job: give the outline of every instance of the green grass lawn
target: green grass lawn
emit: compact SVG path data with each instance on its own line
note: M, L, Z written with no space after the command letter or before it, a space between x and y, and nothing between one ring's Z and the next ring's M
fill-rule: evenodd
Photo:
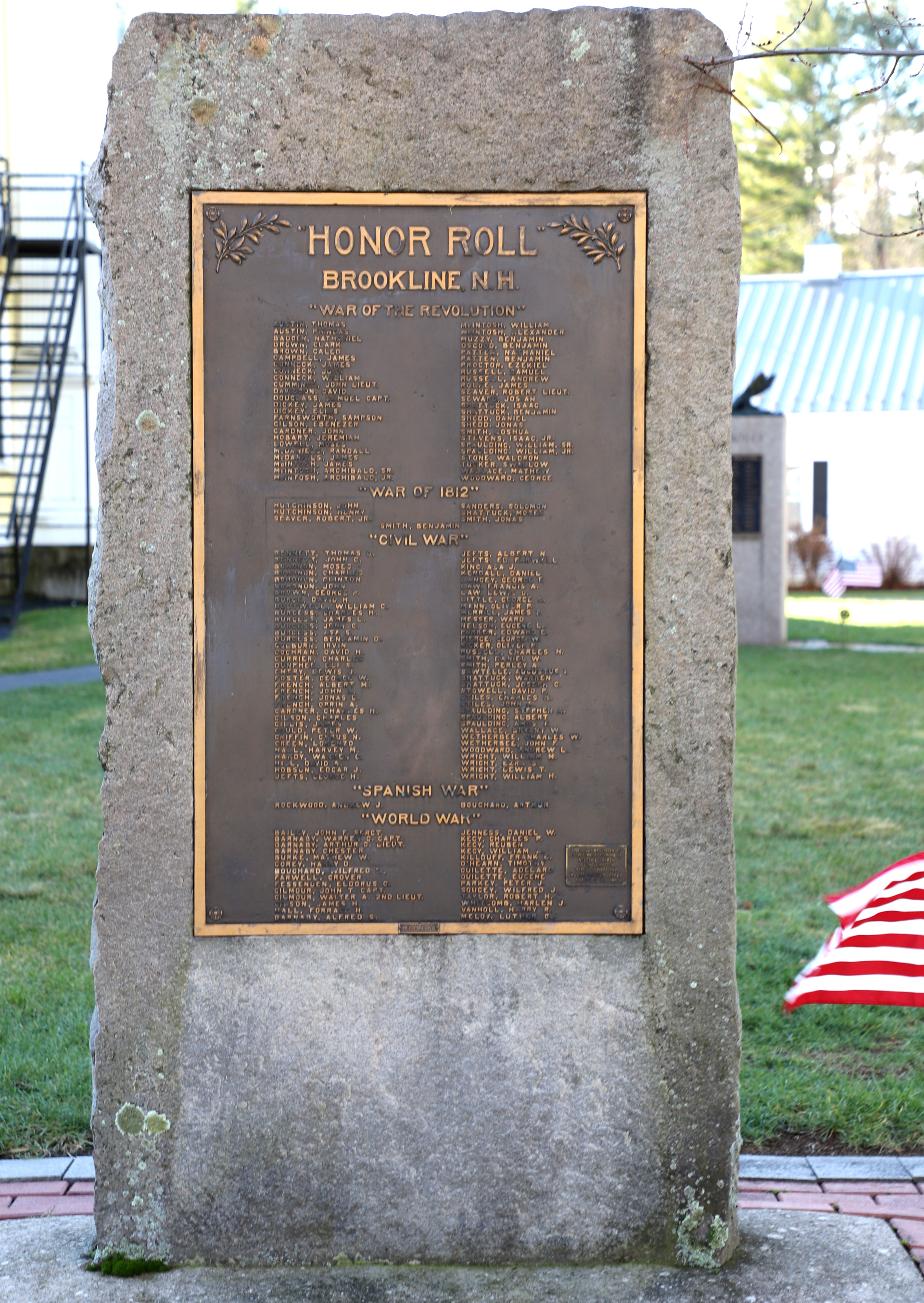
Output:
M0 674L52 669L91 664L94 659L87 623L87 605L76 605L28 610L21 615L11 635L0 641Z
M822 894L855 884L895 859L924 847L924 657L750 648L742 650L739 681L736 829L739 881L739 973L744 1029L742 1093L744 1143L748 1149L924 1152L924 1010L814 1005L784 1016L780 1002L789 983L834 925L834 916L821 902ZM75 1151L88 1144L89 1081L87 1027L93 997L87 959L99 818L96 746L105 713L101 684L6 693L0 701L6 727L0 767L0 1154Z
M823 639L832 642L856 642L924 645L924 591L915 590L910 592L881 591L858 593L849 591L840 598L832 598L816 593L792 593L787 596L785 606L789 640ZM844 611L848 612L847 619L841 618Z
M736 836L739 888L739 979L743 1019L742 1130L746 1147L796 1151L813 1144L832 1150L924 1152L924 1015L914 1008L807 1006L785 1016L779 1007L787 985L835 925L835 916L821 901L823 894L855 885L893 861L924 848L924 657L746 648L740 655L736 787Z
M76 1152L87 1148L90 1083L87 1036L93 995L88 956L97 841L101 831L99 803L100 772L95 749L104 722L104 688L96 684L15 691L0 696L4 743L0 755L0 1120L0 1155Z

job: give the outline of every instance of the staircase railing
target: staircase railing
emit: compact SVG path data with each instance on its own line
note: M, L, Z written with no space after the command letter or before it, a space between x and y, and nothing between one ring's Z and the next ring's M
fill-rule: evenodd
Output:
M53 430L69 356L68 351L79 298L83 305L83 366L86 502L86 543L89 551L89 429L85 281L85 259L88 251L82 175L40 176L13 174L0 166L0 255L5 261L0 299L0 638L10 631L22 607Z
M6 158L0 158L0 251L4 247L10 230L11 216L10 181Z

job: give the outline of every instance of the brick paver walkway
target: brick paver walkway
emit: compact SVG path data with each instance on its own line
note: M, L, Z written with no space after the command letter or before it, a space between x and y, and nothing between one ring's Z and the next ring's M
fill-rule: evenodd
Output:
M924 1158L910 1160L891 1157L868 1158L827 1156L809 1159L796 1157L743 1156L739 1190L739 1207L749 1209L769 1208L875 1217L887 1221L924 1275ZM0 1160L0 1220L50 1215L93 1214L93 1166L92 1157L52 1159Z
M94 1202L94 1182L90 1180L36 1180L0 1181L0 1220L50 1215L92 1215Z
M799 1211L825 1212L874 1217L887 1221L924 1274L924 1181L843 1179L823 1180L750 1179L742 1178L739 1185L739 1207L744 1208L772 1208Z

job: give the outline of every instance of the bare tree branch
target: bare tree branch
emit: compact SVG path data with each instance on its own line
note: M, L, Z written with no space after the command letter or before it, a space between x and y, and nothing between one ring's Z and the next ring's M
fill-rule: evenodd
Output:
M727 86L710 72L706 66L690 58L686 58L685 62L696 68L707 81L706 85L701 83L702 88L725 94L747 112L754 122L772 138L782 154L783 150L783 144L779 138L753 111L734 91L731 87Z
M752 52L721 57L715 56L702 60L684 55L684 61L710 80L712 89L721 90L748 112L752 119L772 137L782 152L783 147L779 139L736 93L713 77L710 70L748 60L771 58L789 58L795 61L804 61L804 56L853 55L868 58L888 58L892 60L891 66L880 82L856 93L855 98L872 94L884 88L890 82L903 59L924 58L924 49L916 48L886 49L862 49L854 47L816 47L783 48L779 44ZM800 28L811 8L811 3L801 17L794 31ZM901 31L906 34L904 26Z
M808 55L852 55L869 58L892 58L897 60L924 58L924 48L870 49L851 47L816 46L812 47L784 48L775 47L742 54L734 54L723 57L713 56L703 60L698 60L686 55L684 61L700 69L718 67L748 60L789 57L795 59Z
M782 154L783 145L780 139L734 90L713 74L713 70L747 61L771 58L784 58L807 65L805 56L854 56L862 58L889 60L890 64L876 83L854 93L853 99L874 94L888 86L903 60L924 59L924 49L912 45L912 34L924 27L924 23L903 17L894 7L887 3L882 6L884 14L892 22L878 27L879 20L874 14L869 0L855 0L855 4L861 4L881 43L879 48L860 48L852 46L789 46L785 44L804 26L813 8L814 0L807 0L806 7L789 32L777 31L777 41L756 42L754 51L699 59L684 55L684 62L697 70L707 82L701 84L704 88L725 94L746 111L752 120L773 139ZM892 239L924 235L924 201L917 195L919 225L897 232L879 232L857 227L862 233L880 239ZM886 47L885 40L896 31L905 42L904 46ZM738 28L739 48L745 20L743 15ZM923 64L909 76L917 78L924 69Z
M924 236L924 199L916 188L915 196L919 225L902 231L892 232L873 231L861 226L857 228L861 232L878 239L895 239L910 236Z
M736 49L740 49L743 44L751 42L753 23L748 14L746 5L739 19L736 43Z
M787 33L781 36L775 45L771 46L769 42L761 42L757 43L759 46L768 48L768 52L777 52L784 42L790 39L802 27L811 11L813 4L813 0L809 0L807 6L793 28Z
M891 66L880 82L855 93L854 98L861 98L883 89L892 79L900 63L899 58L894 58ZM910 30L911 24L904 21L895 10L886 5L884 9L887 16L893 20L893 24L897 28L905 42L910 46L911 42ZM864 8L871 24L875 27L879 20L874 16L869 0L864 0ZM883 37L883 32L877 30L877 36ZM886 31L892 30L886 27Z
M884 239L892 239L903 238L909 236L920 236L924 235L924 226L913 227L899 232L891 232L873 231L861 226L857 228L861 233L877 238Z
M899 58L895 57L887 73L880 82L865 88L855 93L854 98L860 98L874 93L884 88L891 80L900 63Z
M906 19L894 8L886 3L883 7L885 13L893 22L901 34L906 43L910 45L912 29L919 28L922 24L916 20ZM872 22L876 21L870 9L869 0L865 0L865 7Z

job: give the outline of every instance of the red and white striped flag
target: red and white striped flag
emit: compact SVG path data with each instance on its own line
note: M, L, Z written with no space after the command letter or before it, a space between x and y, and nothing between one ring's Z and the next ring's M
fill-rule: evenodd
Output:
M846 590L847 586L843 575L839 567L835 566L828 573L822 583L822 592L827 596L836 598L841 597Z
M788 1011L807 1003L845 1003L924 1006L924 852L897 862L859 886L825 898L841 922L812 961L799 974L784 999L784 1008Z
M858 561L852 570L844 570L844 578L847 586L854 588L864 587L871 588L882 588L883 574L881 566L874 562Z

